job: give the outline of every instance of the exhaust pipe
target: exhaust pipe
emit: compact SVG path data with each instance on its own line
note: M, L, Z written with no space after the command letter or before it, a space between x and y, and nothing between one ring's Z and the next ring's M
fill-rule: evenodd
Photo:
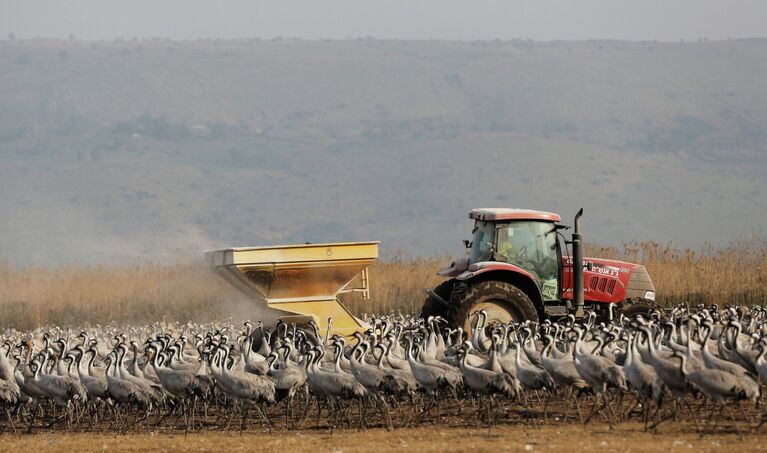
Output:
M576 308L575 314L576 318L581 318L585 316L584 309L583 267L583 240L580 231L580 219L583 213L582 207L575 216L574 225L574 231L572 235L573 257L573 295Z

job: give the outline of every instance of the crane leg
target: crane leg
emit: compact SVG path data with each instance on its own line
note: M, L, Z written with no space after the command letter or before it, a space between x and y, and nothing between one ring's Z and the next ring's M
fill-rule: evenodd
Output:
M312 395L310 393L308 386L304 384L303 388L304 394L304 408L303 413L297 427L300 428L308 417L309 415L310 404Z
M686 399L687 398L682 398L682 402L684 403L686 407L689 411L691 416L692 417L696 427L696 430L700 431L700 427L697 418L697 416L692 408L690 404Z
M580 405L580 394L581 393L577 392L574 397L574 400L576 405L576 409L578 413L579 419L582 424L584 423L584 420L582 415L582 411Z
M379 395L381 411L384 418L384 421L386 425L387 431L391 431L393 428L390 414L388 405L383 395Z
M612 407L611 402L610 394L609 390L604 393L604 403L606 410L606 414L610 428L614 427L613 426L613 421L617 422L619 421L615 412Z
M458 410L457 414L460 415L461 413L461 407L460 402L458 397L456 388L454 387L450 387L450 389L457 405L458 406Z
M272 434L272 425L271 421L268 416L265 409L262 404L259 404L255 405L256 410L266 424L268 429L269 434Z
M367 408L365 402L363 398L358 398L359 420L359 429L367 429L369 425L367 421ZM374 405L377 405L377 402L373 396L373 401ZM351 426L351 421L347 419L349 426ZM350 407L349 413L350 415L352 411Z
M291 415L290 411L291 405L292 395L292 391L285 400L285 430L290 429L290 425Z
M543 404L543 422L546 423L547 421L547 414L548 406L551 396L551 392L547 392L547 394Z
M732 411L728 409L728 414L733 423L733 426L737 432L738 438L742 438L742 434L740 429L738 425L738 422L735 417ZM725 406L728 406L727 402L726 404L725 402Z
M317 420L316 424L319 426L320 422L321 412L321 405L320 400L319 398L315 396L315 398L317 405ZM332 420L332 415L331 400L328 400L329 414Z
M6 407L5 409L6 415L8 421L8 425L10 426L13 433L16 433L15 425L14 425L11 414L10 409Z
M184 436L186 437L188 433L189 429L189 416L190 418L188 407L188 402L184 401L182 409L184 415L184 419L185 429Z
M249 402L243 401L242 404L241 421L240 428L239 432L241 436L244 430L247 418L249 406Z
M748 429L750 430L752 429L752 425L750 417L747 415L740 402L741 401L736 401L735 403L744 419L746 421Z
M629 411L622 412L622 416L620 417L623 419L632 417L630 416L639 404L644 409L645 406L643 402L638 393L639 392L634 392L633 394L635 398L634 403L628 410Z
M718 414L714 420L714 425L712 428L711 432L713 433L716 429L721 418L722 413L724 409L724 405L720 405ZM713 414L713 409L712 412Z

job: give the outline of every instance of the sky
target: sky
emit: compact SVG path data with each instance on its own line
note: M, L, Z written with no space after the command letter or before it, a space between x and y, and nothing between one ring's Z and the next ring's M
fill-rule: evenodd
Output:
M767 36L764 20L767 15L767 0L400 0L218 0L214 1L186 0L0 0L0 37L14 36L22 39L37 38L74 38L85 40L103 40L159 37L180 40L203 38L295 37L307 39L341 39L365 36L389 39L447 39L454 40L497 39L570 40L603 39L675 41L705 39L718 40Z

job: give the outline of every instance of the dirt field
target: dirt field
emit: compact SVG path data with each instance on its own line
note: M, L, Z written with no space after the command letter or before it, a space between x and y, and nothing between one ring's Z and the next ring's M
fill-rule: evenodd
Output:
M154 433L121 435L88 433L44 433L29 435L0 435L0 451L17 452L49 451L53 452L138 451L319 451L337 452L406 450L421 452L464 451L555 451L582 452L721 451L767 451L767 437L764 433L739 435L723 433L700 437L685 424L666 425L659 434L643 433L641 424L623 424L611 430L605 425L582 426L574 425L535 427L520 425L485 428L452 428L441 429L436 426L391 430L372 429L364 431L338 430L331 434L325 430L289 431L277 430L271 435L264 432L252 431L241 435L231 432L218 432L192 433L185 437L183 433L165 434Z
M244 434L240 434L240 413L237 407L212 405L206 416L199 417L186 436L183 420L172 417L158 419L158 413L137 424L131 415L116 426L109 415L92 425L85 418L69 432L62 419L53 424L50 415L35 417L29 426L17 418L14 430L0 431L0 452L27 452L154 451L282 451L372 452L403 450L421 452L464 451L559 451L576 452L733 451L745 452L767 451L767 426L752 428L761 420L762 408L744 407L748 421L733 406L717 417L702 399L690 401L704 435L699 434L689 412L681 411L676 419L669 419L649 432L645 432L640 411L627 412L632 403L631 398L614 406L622 421L610 428L606 412L600 412L586 425L582 424L573 408L568 418L565 404L556 398L548 407L548 417L544 418L541 408L531 412L526 405L509 403L496 406L493 426L488 427L480 418L482 411L476 401L464 397L461 411L451 398L443 398L441 413L433 409L422 412L420 404L403 403L399 409L392 409L393 431L387 431L382 417L374 410L369 410L365 418L368 429L357 429L362 426L355 405L347 405L348 422L341 420L331 434L328 413L318 414L314 406L296 429L285 429L288 422L282 403L268 408L274 431L269 434L265 423L253 413L246 423ZM589 413L591 404L586 397L582 402L584 419Z

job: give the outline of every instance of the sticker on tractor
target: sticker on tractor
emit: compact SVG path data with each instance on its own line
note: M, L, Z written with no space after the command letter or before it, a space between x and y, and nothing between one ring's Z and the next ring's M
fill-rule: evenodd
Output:
M544 279L542 287L542 295L544 300L554 300L558 299L557 294L558 284L556 278L553 279L545 280Z
M613 277L618 277L619 273L619 269L615 267L609 266L604 266L600 267L595 267L593 271L599 274L608 276Z

